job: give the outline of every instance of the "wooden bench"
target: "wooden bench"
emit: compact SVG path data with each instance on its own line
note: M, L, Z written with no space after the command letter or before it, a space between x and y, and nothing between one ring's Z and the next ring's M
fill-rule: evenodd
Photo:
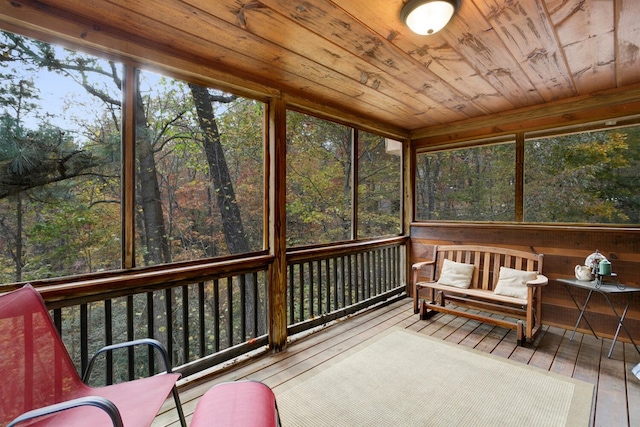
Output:
M543 255L513 249L483 246L463 245L434 246L434 259L413 264L414 310L423 320L436 312L448 313L517 330L517 345L522 345L528 340L533 341L541 326L541 288L548 284L548 279L542 275ZM439 283L445 259L447 261L447 278L453 277L449 273L459 267L468 270L472 268L454 263L461 263L474 266L468 289ZM527 275L532 276L522 280L517 289L518 296L508 296L509 291L505 292L505 280L508 275L517 276ZM498 293L495 292L501 272L503 280ZM477 309L499 315L481 314L468 308ZM421 295L427 293L427 300L421 300ZM447 301L454 305L446 305Z

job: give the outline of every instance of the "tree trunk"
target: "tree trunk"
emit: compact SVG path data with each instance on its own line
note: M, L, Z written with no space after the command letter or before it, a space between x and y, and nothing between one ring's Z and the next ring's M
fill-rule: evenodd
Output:
M153 265L171 262L171 256L163 213L160 190L158 182L158 174L154 156L153 145L146 127L147 121L141 97L138 93L136 111L136 149L138 160L138 178L140 198L142 205L142 211L147 252L144 257L146 265Z
M249 253L249 245L243 227L239 208L236 199L233 185L226 161L212 104L212 100L208 89L194 84L189 84L196 108L200 127L204 135L204 150L208 164L210 177L218 208L221 214L224 237L230 254ZM245 299L246 325L254 325L253 308L257 302L257 297L253 291L253 275L246 275L245 291L244 293ZM257 335L258 331L252 331Z
M230 254L249 252L249 248L242 222L239 208L236 201L235 192L231 179L225 157L208 89L194 84L189 84L193 96L198 116L200 127L204 134L204 149L209 168L209 173L212 183L218 207L221 215L224 235Z

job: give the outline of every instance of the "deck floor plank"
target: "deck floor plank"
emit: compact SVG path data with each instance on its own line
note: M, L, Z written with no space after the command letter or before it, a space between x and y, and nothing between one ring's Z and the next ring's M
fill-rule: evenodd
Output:
M567 339L566 334L560 344L560 345L549 370L556 373L571 377L573 376L580 347L582 336L582 334L575 336L573 340Z
M607 355L611 344L611 340L605 339L603 343L599 376L598 385L594 426L610 427L629 426L627 407L625 375L625 365L623 359L623 353L622 346L618 345L614 349L610 359Z
M631 371L640 361L640 355L633 345L630 343L624 343L625 357L625 372L627 377L626 381L627 393L627 403L629 414L629 424L633 426L640 426L640 381Z

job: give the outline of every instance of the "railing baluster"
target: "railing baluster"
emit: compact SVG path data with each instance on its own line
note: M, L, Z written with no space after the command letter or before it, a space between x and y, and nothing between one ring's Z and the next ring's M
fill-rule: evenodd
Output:
M359 300L357 293L358 291L358 282L357 259L357 254L350 254L348 262L349 266L349 279L350 283L349 288L349 292L351 300L350 305L357 303Z
M241 275L239 278L240 307L240 337L243 342L247 340L247 316L246 303L247 299L246 280L246 275Z
M383 277L384 277L382 290L383 292L387 290L389 286L390 277L389 276L390 269L389 266L389 258L388 254L389 252L388 248L384 248L382 251L383 259L384 260L383 265Z
M214 338L215 342L214 344L215 352L219 352L221 348L220 345L221 340L220 313L220 295L219 280L215 278L214 282L214 290L213 294L214 304L213 303L214 311Z
M205 339L206 335L205 308L205 286L204 282L198 282L197 286L198 294L198 299L199 303L198 308L198 313L199 329L198 333L199 353L199 357L202 358L206 355L206 343Z
M348 255L342 259L344 263L346 259L347 274L346 278L347 284L347 300L346 305L352 305L354 301L353 300L353 291L352 268L352 255Z
M331 287L331 274L330 261L329 259L324 259L325 267L326 289L326 304L325 313L327 313L331 311L331 300L332 296Z
M300 292L299 293L300 297L299 302L299 320L305 319L304 313L305 301L305 294L304 290L305 286L305 274L304 263L299 264L299 271L300 277L299 281L300 285L299 288Z
M370 278L369 293L370 298L375 295L377 291L376 284L377 283L376 276L376 262L375 251L369 251L369 259L370 263L369 270Z
M339 290L338 289L338 258L334 258L332 259L333 263L333 309L337 311L340 306L338 302L339 297L338 294Z
M108 299L104 301L104 312L105 334L105 345L109 345L113 344L113 334L112 311L112 299ZM111 351L106 354L106 384L113 384L113 355Z
M259 319L261 303L260 304L261 299L259 294L258 277L258 273L253 271L252 276L252 292L254 296L253 311L253 319L252 332L251 337L254 338L260 335L259 328L260 323Z
M389 276L390 274L389 281L389 290L395 287L396 279L396 272L397 274L395 267L396 266L395 261L395 248L389 248Z
M24 361L25 373L24 371L25 378L33 378L34 354L31 352L26 352ZM63 390L66 386L63 382L62 375L55 375L56 379L54 383L54 395L56 396L56 400L62 400ZM57 346L54 355L53 368L54 372L61 372L63 363L62 360L63 357L62 352ZM53 309L53 319L60 336L62 337L62 309ZM33 327L32 323L33 319L28 316L25 320L25 329L32 329ZM25 404L32 408L33 400L33 396L25 396Z
M131 341L134 340L134 295L128 295L126 299L126 308L127 328L126 326L127 341ZM133 380L135 377L135 350L132 346L127 349L127 364L128 380Z
M233 297L233 288L232 277L228 277L226 281L227 299L227 312L228 312L226 329L227 333L227 348L232 347L234 340L234 335L233 330L234 321Z
M359 289L361 300L366 300L367 296L366 295L366 271L367 267L366 260L366 252L359 253L359 268L358 273L360 277L359 278L360 286L359 284L360 289Z
M355 256L355 270L356 292L356 301L359 302L364 300L364 296L362 292L362 275L360 274L362 269L362 253L356 253Z
M81 358L81 372L84 372L86 370L88 363L88 323L88 311L87 304L80 304L80 336Z
M175 360L174 353L173 330L173 288L169 288L164 290L165 298L165 324L166 322L165 330L167 339L166 340L166 347L171 363Z
M396 252L395 248L390 248L389 251L390 274L390 278L389 283L390 288L388 289L393 289L395 286L397 282L396 281L396 274L397 274L395 258L396 260Z
M58 332L58 334L62 336L62 310L60 308L52 310L53 314L52 316L56 329Z
M190 359L190 327L189 304L189 290L187 285L183 285L181 290L182 296L181 300L182 314L182 338L183 358L182 363L187 363Z
M382 255L382 250L378 249L376 252L377 277L377 285L376 294L378 294L382 293L383 277L382 264L383 266Z
M377 270L376 269L377 263L376 254L375 250L370 252L370 282L371 280L369 292L371 297L375 295L377 291L377 281L376 274Z
M288 287L288 296L287 296L289 303L289 324L295 324L295 307L294 303L295 301L294 294L295 296L294 287L295 280L294 275L294 264L290 264L288 270L289 270L288 279L289 286Z
M368 252L363 253L364 262L363 269L363 273L365 276L364 290L365 298L371 298L371 255L370 251L366 251Z
M313 265L314 267L313 261L310 261L309 264L308 274L309 278L309 286L308 284L309 290L309 318L313 318L315 310L314 309L315 290L314 289L314 270Z
M147 336L151 338L156 338L154 326L155 319L154 312L154 299L153 292L147 292ZM147 351L149 363L148 366L148 375L153 375L155 372L155 362L154 353L152 348L148 348Z
M318 285L317 290L318 288L317 297L317 312L319 316L323 314L322 306L323 296L323 286L322 267L322 263L320 260L311 262L317 263L317 267L316 272L317 270Z
M341 308L345 307L346 303L346 282L345 278L346 272L345 257L341 255L340 260L340 281L339 285L340 289L340 303L339 307Z

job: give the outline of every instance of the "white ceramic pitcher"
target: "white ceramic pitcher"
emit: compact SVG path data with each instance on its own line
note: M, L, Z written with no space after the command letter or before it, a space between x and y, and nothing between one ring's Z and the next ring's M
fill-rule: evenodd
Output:
M593 278L592 274L591 267L590 267L586 265L576 265L575 268L575 275L576 279L583 281L591 281Z

